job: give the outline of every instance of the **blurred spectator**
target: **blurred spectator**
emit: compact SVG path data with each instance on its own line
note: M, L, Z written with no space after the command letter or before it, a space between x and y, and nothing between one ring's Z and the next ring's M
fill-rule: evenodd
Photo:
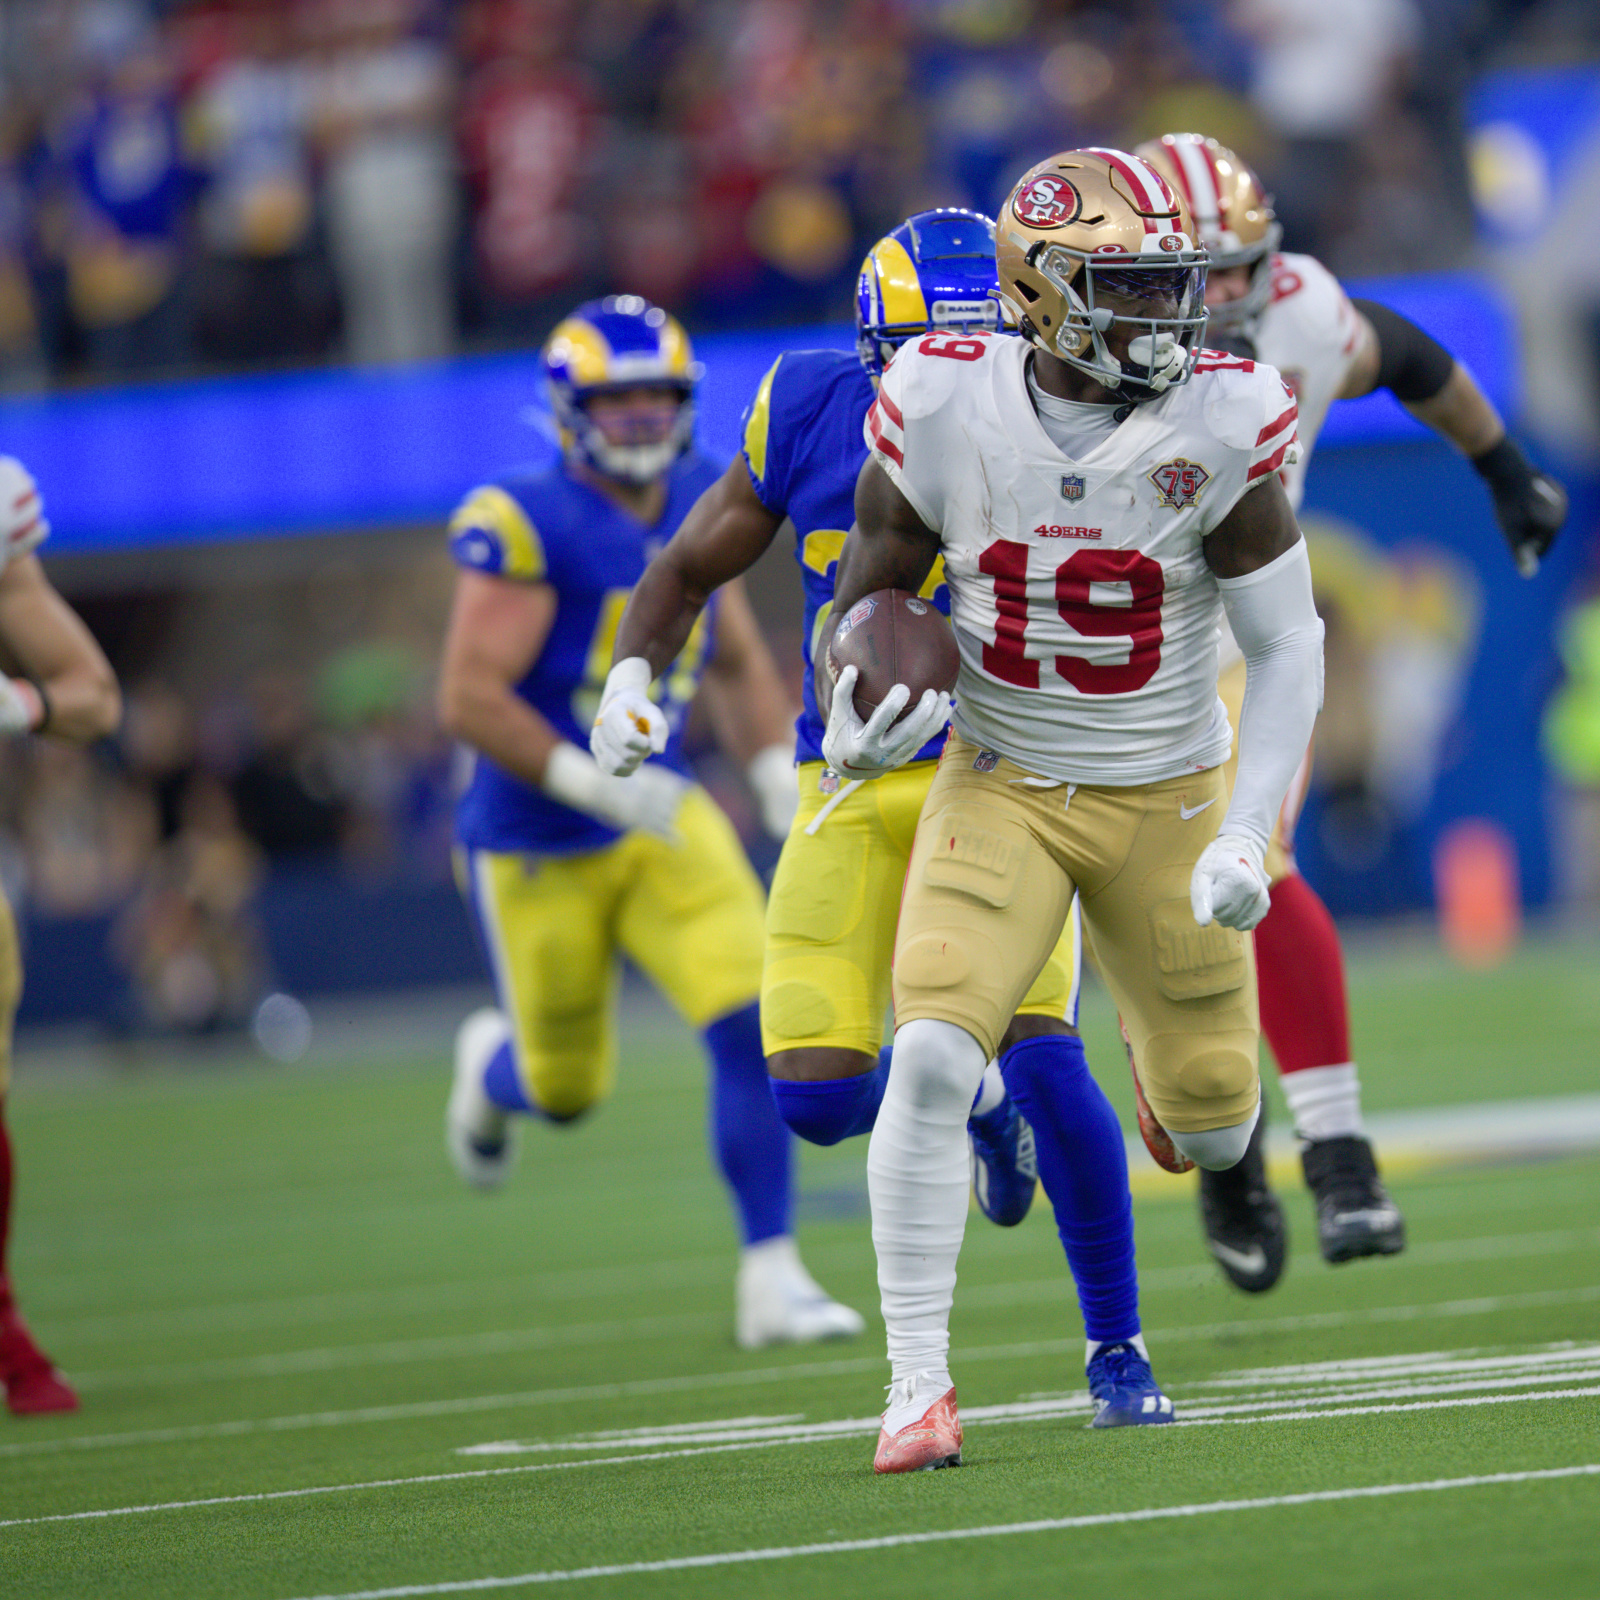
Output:
M304 62L294 53L297 42L292 13L274 0L253 0L240 15L240 52L204 81L196 95L193 117L199 152L209 180L202 211L202 233L211 264L202 315L201 335L207 352L230 363L301 357L322 348L330 321L312 250L316 204L310 145L311 80Z
M452 65L438 43L413 33L420 20L420 0L320 0L315 20L323 50L315 78L314 121L325 164L325 201L331 252L343 306L348 352L359 364L439 359L454 343L454 297L450 271L456 216L456 180L448 130L452 96Z
M524 342L536 342L581 292L576 288L593 255L589 223L579 208L579 191L594 136L595 99L591 83L564 54L575 8L570 0L469 0L462 18L462 45L469 63L459 120L461 150L472 202L471 242L479 283L479 317L493 336ZM632 216L635 196L630 181L622 211Z
M260 854L241 831L227 788L211 774L192 773L182 793L178 830L151 859L138 892L119 919L113 937L113 951L130 975L145 1026L194 1032L246 1021L262 992L265 974L262 940L250 909L261 875Z
M189 308L184 271L190 200L197 179L184 150L170 60L158 34L146 30L108 46L104 77L65 131L62 154L74 187L65 253L69 304L87 340L92 362L103 371L128 373L175 365L189 356Z
M1561 653L1566 679L1545 710L1543 736L1546 753L1564 788L1560 808L1565 882L1560 886L1564 899L1591 912L1600 910L1600 591L1591 592L1567 617L1561 633Z
M243 831L266 853L277 858L332 858L345 831L346 809L337 787L327 745L314 726L302 684L292 673L280 670L261 673L252 686L251 703L256 745L232 778L232 795Z

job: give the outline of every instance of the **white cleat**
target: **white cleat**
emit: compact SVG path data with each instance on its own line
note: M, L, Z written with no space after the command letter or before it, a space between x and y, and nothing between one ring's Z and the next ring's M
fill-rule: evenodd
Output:
M778 1236L742 1250L736 1285L736 1341L742 1349L756 1349L780 1343L810 1343L862 1334L866 1323L858 1312L830 1298L805 1270L792 1237Z
M483 1076L487 1063L510 1034L503 1014L495 1008L483 1008L467 1017L459 1027L455 1041L453 1083L446 1110L445 1133L447 1151L458 1174L468 1184L485 1190L502 1186L515 1160L515 1143L510 1114L494 1104L483 1089Z

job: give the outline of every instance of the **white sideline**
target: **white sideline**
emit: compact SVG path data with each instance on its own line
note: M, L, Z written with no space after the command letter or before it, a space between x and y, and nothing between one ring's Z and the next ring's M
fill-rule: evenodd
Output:
M490 1411L501 1409L748 1386L774 1381L878 1371L883 1364L881 1355L769 1367L416 1402L102 1434L71 1435L0 1444L0 1459L66 1451L126 1447ZM1574 1288L1428 1303L1302 1314L1153 1330L1149 1336L1161 1345L1242 1334L1284 1332L1489 1314L1507 1309L1600 1302L1600 1284ZM1051 1339L961 1350L958 1358L962 1364L1023 1359L1032 1356L1081 1350L1081 1339Z
M830 1442L851 1429L867 1435L877 1426L874 1418L855 1424L822 1425L806 1435L756 1439L669 1450L491 1468L203 1498L0 1520L0 1529L65 1522L88 1521L231 1504L263 1502L481 1478L607 1466L762 1449L785 1444ZM1562 1399L1600 1397L1600 1389L1590 1387L1400 1403L1320 1408L1260 1415L1220 1415L1176 1420L1175 1426L1248 1425L1280 1421L1298 1421ZM1017 1421L1056 1420L1056 1413L1013 1417Z
M1019 1535L1238 1512L1600 1475L1600 1463L1578 1466L1305 1492L1294 1494L1141 1509L794 1546L783 1546L582 1568L392 1587L309 1597L305 1600L407 1600L416 1597L502 1589L599 1577L616 1577L889 1549L907 1546Z

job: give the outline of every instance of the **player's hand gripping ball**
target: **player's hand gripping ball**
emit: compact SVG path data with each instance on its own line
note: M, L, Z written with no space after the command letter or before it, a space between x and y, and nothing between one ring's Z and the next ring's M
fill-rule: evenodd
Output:
M949 624L929 603L905 591L888 589L866 595L840 620L827 646L824 662L828 725L822 754L836 771L850 778L871 778L906 762L947 723L959 667L959 652Z

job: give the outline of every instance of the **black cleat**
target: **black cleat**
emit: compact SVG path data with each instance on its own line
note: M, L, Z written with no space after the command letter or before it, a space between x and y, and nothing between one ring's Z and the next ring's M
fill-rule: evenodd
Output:
M1265 1106L1241 1161L1226 1171L1201 1170L1199 1194L1202 1221L1208 1247L1230 1281L1243 1292L1260 1294L1274 1287L1283 1273L1287 1256L1287 1235L1281 1206L1268 1184L1264 1160Z
M1305 1143L1301 1154L1305 1181L1315 1200L1320 1248L1325 1260L1335 1264L1367 1256L1397 1254L1405 1248L1405 1225L1401 1213L1381 1183L1370 1141L1360 1136L1343 1136Z

